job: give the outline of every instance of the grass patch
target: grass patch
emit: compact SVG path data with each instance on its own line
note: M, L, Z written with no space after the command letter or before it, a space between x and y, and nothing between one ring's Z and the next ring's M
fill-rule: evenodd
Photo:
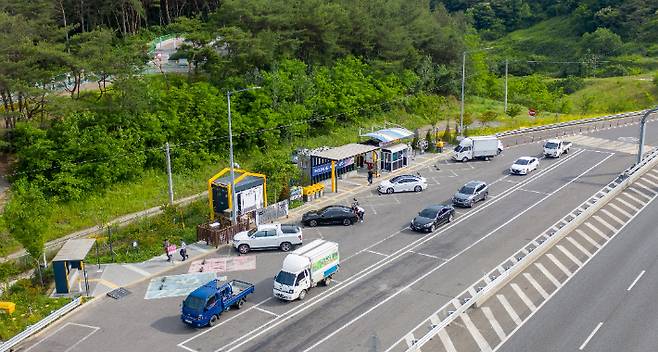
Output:
M586 87L566 97L571 102L577 111L585 111L589 113L616 113L626 111L635 111L640 110L654 106L658 101L658 87L652 83L653 75L649 74L632 76L590 79L585 79Z
M569 58L574 57L580 52L579 37L577 34L576 24L572 18L565 16L558 16L538 23L528 28L517 30L510 33L495 42L496 47L505 48L506 54L514 54L515 57L522 56L528 57L532 56L536 58L539 56ZM545 54L550 52L550 56Z

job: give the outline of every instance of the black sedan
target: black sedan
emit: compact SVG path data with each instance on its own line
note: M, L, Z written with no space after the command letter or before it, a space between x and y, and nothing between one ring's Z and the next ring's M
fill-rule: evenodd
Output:
M453 221L455 211L453 207L449 205L433 205L422 210L411 222L411 229L415 231L432 232L440 225Z
M358 221L358 217L352 210L350 207L338 205L331 205L318 210L305 213L302 218L302 225L313 227L320 225L340 224L348 226Z

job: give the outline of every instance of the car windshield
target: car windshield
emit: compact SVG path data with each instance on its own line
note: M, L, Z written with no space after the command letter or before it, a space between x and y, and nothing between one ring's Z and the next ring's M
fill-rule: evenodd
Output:
M184 303L184 307L185 307L193 311L198 311L196 312L202 311L205 305L205 301L202 299L198 297L194 296L189 296L185 299Z
M528 165L530 161L531 160L525 159L518 159L515 163L515 164L520 165Z
M258 228L254 228L248 231L248 236L251 237L254 233L258 231Z
M402 176L395 176L397 177L393 177L390 181L391 183L395 183L401 180L402 178Z
M462 147L460 146L456 146L454 149L455 152L460 152L462 151Z
M466 194L473 194L475 191L475 187L468 186L464 186L460 189L459 193Z
M425 209L420 212L419 216L427 218L436 218L438 212L437 210L432 208L427 208L429 209Z
M286 285L291 286L293 286L295 279L296 276L294 274L283 271L280 271L277 275L275 279L276 282Z
M548 142L545 144L545 148L550 149L556 149L558 145L557 143L552 142Z

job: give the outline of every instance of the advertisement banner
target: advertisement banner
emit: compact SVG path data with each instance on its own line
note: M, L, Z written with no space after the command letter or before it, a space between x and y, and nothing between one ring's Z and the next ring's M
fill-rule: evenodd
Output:
M311 170L311 177L314 177L318 175L331 172L331 162L324 164L313 166ZM340 160L334 164L337 170L344 167L354 164L354 156L349 158Z

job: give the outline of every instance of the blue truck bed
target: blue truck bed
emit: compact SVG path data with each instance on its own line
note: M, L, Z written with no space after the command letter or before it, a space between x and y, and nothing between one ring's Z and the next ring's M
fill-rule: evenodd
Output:
M191 292L183 302L182 309L181 320L186 324L197 327L212 326L219 318L222 313L232 307L239 309L246 299L249 294L253 293L255 288L253 284L238 280L233 280L227 283L222 284L219 280L213 280Z

